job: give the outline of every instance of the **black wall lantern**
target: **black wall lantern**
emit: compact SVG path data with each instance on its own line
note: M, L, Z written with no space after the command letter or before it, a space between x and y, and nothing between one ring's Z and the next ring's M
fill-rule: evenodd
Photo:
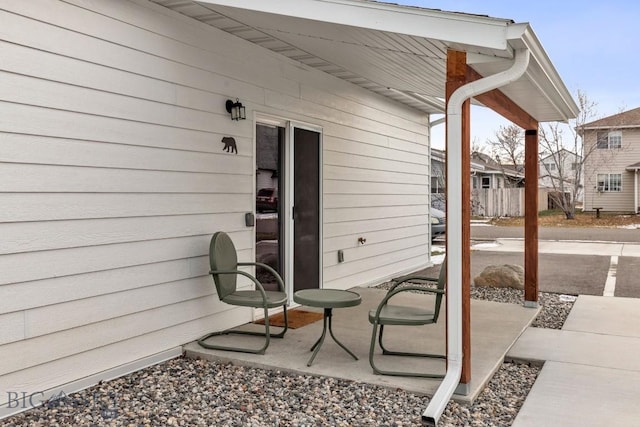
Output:
M231 116L231 120L246 120L246 112L245 108L242 103L241 104L237 98L235 102L230 99L226 101L226 110Z

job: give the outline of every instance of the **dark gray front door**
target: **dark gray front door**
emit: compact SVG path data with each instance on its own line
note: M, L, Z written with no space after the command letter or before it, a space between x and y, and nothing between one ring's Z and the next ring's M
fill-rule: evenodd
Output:
M320 180L320 133L302 128L294 128L293 164L293 189L294 247L293 252L294 274L294 291L304 289L320 287Z

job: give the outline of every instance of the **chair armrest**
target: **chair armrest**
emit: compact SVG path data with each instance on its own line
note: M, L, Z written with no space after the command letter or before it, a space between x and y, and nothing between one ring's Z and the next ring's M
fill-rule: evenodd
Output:
M209 274L232 274L241 275L246 277L252 280L256 286L258 291L259 291L263 300L263 307L266 308L267 306L267 297L264 288L260 282L254 277L250 274L243 271L237 270L210 270Z
M268 271L275 277L278 284L279 288L282 292L286 292L284 284L282 279L278 272L276 271L271 267L270 266L263 263L255 262L238 262L239 267L240 266L258 266L264 268Z
M405 276L400 278L396 281L394 281L394 284L390 287L389 291L393 290L403 283L413 280L420 280L437 283L438 282L438 278L429 277L416 275L408 275L410 276Z
M396 295L402 292L410 291L414 291L427 292L431 293L444 295L446 291L442 289L437 289L427 288L420 286L406 286L404 287L398 288L388 291L383 301L387 300Z
M408 291L417 291L426 292L443 295L445 294L445 291L441 289L434 289L426 288L419 286L407 286L401 288L393 289L389 290L385 296L379 304L376 310L375 318L378 319L383 308L392 297L400 293Z

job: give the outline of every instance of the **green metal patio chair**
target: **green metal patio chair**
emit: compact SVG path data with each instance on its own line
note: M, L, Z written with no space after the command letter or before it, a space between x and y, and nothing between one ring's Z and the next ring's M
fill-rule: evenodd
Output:
M287 297L282 279L274 269L267 265L255 262L238 262L235 246L229 236L223 232L216 232L211 239L209 254L211 272L216 288L218 297L221 301L231 305L247 307L260 308L264 309L264 320L265 332L257 332L232 329L210 333L199 339L198 344L205 348L249 353L264 354L266 349L269 345L271 337L283 338L288 328L287 307ZM264 336L265 341L262 347L256 349L250 348L216 345L204 342L210 338L225 334L238 334ZM252 275L237 268L240 266L258 266L270 271L276 279L278 286L278 291L266 291L261 283ZM285 325L280 333L271 335L270 330L268 309L283 306ZM239 275L249 278L255 285L255 290L237 290L237 279Z
M445 289L446 275L446 259L441 268L438 279L414 275L399 278L389 290L376 309L369 311L369 321L373 326L369 355L369 362L375 374L432 378L443 378L445 374L440 374L384 370L377 367L374 361L374 355L377 339L383 355L410 356L445 359L446 355L410 352L394 351L387 349L383 343L383 335L385 326L421 326L435 324L438 319ZM433 307L421 307L389 304L390 299L401 292L420 291L436 294ZM437 284L435 288L430 288L416 284L411 284L412 281L423 281L432 282ZM400 286L408 282L406 286Z

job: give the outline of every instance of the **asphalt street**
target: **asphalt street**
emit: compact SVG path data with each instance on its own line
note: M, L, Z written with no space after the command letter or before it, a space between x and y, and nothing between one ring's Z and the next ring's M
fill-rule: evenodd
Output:
M620 242L640 245L640 229L586 228L539 228L539 241L573 241L579 246L582 241L587 249L578 254L539 253L539 285L540 291L578 295L604 295L606 282L613 280L615 285L614 296L640 298L640 257L630 256L614 257L618 267L611 271L612 254L599 252L598 245L591 245L586 242ZM509 264L524 265L524 253L517 250L511 252L497 251L485 247L481 250L471 250L471 271L472 279L481 273L484 268L490 265ZM476 226L471 227L472 242L490 242L501 238L514 239L523 238L523 227Z

